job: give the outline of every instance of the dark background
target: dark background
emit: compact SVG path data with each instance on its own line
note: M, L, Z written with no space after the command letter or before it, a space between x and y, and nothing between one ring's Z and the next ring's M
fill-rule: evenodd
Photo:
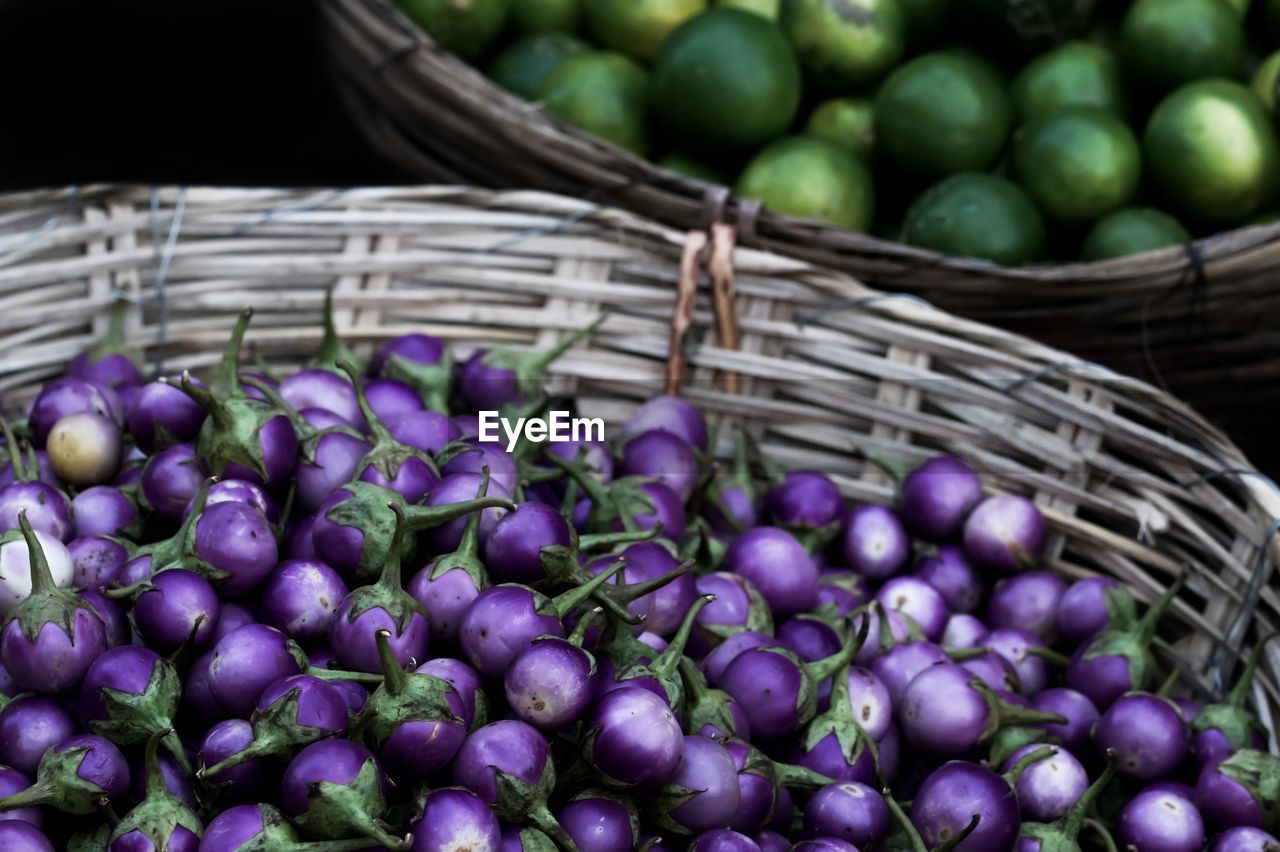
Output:
M97 181L120 181L290 185L390 183L398 177L367 148L335 99L319 36L319 6L311 0L0 0L0 190Z

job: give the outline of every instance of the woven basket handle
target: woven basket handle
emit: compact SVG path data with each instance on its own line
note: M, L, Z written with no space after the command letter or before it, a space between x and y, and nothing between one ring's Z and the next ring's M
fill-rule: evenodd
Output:
M740 333L737 315L733 260L737 232L733 226L714 221L707 230L692 230L687 235L679 267L676 296L671 322L664 392L669 395L679 395L687 378L688 367L684 352L684 341L692 322L699 275L705 265L712 287L712 301L717 343L723 348L735 351L740 348ZM717 377L723 389L731 393L740 393L740 375L731 371L718 371Z

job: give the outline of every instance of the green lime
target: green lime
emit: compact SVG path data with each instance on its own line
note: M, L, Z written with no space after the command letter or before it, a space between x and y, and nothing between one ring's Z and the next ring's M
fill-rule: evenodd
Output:
M1012 175L1049 218L1068 223L1087 223L1128 203L1136 192L1141 176L1141 152L1139 143L1127 124L1111 113L1094 107L1070 107L1032 120L1015 133L1010 160Z
M1042 259L1046 250L1047 236L1045 226L1033 203L1017 185L1001 177L984 173L962 173L948 177L924 192L909 208L903 227L903 240L909 244L952 255L982 259L1006 266L1016 266Z
M898 0L905 16L909 44L919 45L928 41L940 31L952 7L952 0Z
M506 0L509 4L509 16L512 27L516 32L524 34L536 34L557 32L570 33L578 30L582 15L582 0Z
M397 0L402 10L443 48L465 59L473 59L482 53L502 30L507 18L507 0Z
M564 60L575 55L588 52L590 48L586 43L568 33L548 33L522 37L514 42L495 58L488 68L488 75L501 86L528 100L535 100L547 75Z
M875 136L878 148L907 170L926 177L939 177L960 172L986 169L997 159L1011 128L1011 105L998 76L988 66L957 52L941 51L920 56L897 68L882 85L875 101Z
M645 109L648 82L644 69L628 57L615 52L601 51L580 54L568 57L546 76L538 96L548 110L575 125L636 153L643 155L647 148Z
M874 183L869 171L859 160L838 146L826 140L804 136L793 136L774 141L752 159L739 177L734 190L740 195L761 200L768 208L797 217L824 221L855 230L865 230L871 225L874 211Z
M1270 112L1274 113L1275 109L1277 85L1280 80L1280 51L1276 51L1264 59L1255 72L1252 78L1251 85L1252 89Z
M1114 56L1105 50L1083 41L1073 41L1040 55L1023 67L1012 84L1011 94L1017 116L1022 121L1068 106L1090 106L1105 109L1123 117L1127 112L1127 102L1119 65Z
M587 26L594 39L604 46L644 60L653 60L668 37L680 24L702 12L706 7L706 0L584 0Z
M1097 261L1137 254L1183 243L1190 239L1190 233L1171 215L1158 209L1146 207L1128 207L1117 210L1098 220L1087 235L1082 246L1081 259L1088 262Z
M684 175L718 185L726 185L730 182L725 174L701 161L679 152L671 152L656 160L657 165Z
M878 78L898 63L906 48L907 22L898 0L781 0L778 19L779 25L793 45L804 69L818 84L835 91L846 91Z
M821 102L815 107L808 120L804 132L809 135L827 139L841 146L851 153L865 160L870 158L874 145L874 103L868 98L836 98Z
M757 146L789 129L799 107L802 81L794 53L777 27L759 16L736 9L715 8L698 15L676 29L660 51L653 68L653 108L656 119L682 141L698 149L722 145L740 148Z
M716 0L716 8L734 8L756 14L772 22L777 22L779 12L780 0Z
M1150 173L1161 190L1183 210L1199 219L1229 223L1243 220L1272 200L1280 186L1280 146L1264 105L1248 87L1228 80L1206 80L1187 84L1165 97L1152 113L1144 133L1144 152Z
M1244 49L1244 29L1240 16L1223 0L1136 0L1125 15L1121 27L1121 55L1128 69L1139 79L1155 87L1167 90L1196 79L1234 76L1242 60Z

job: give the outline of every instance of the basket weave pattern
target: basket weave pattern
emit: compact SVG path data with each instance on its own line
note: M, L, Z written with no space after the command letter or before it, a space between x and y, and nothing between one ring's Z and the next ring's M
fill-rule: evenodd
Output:
M553 388L575 396L581 413L617 424L636 402L664 386L678 271L688 236L621 212L553 195L441 187L324 191L98 187L0 198L0 393L15 410L107 326L110 302L119 294L136 302L130 337L163 372L214 364L239 310L256 310L247 340L272 364L286 370L317 345L323 295L333 287L338 330L348 343L366 345L415 330L440 335L461 354L480 344L546 348L606 312L598 332L552 367ZM745 427L780 465L828 470L852 499L892 500L892 484L863 454L913 461L948 450L974 461L989 487L1033 495L1053 525L1047 562L1071 576L1101 571L1117 577L1148 601L1187 568L1191 578L1174 612L1184 628L1176 648L1192 684L1212 690L1216 666L1232 666L1259 636L1280 626L1280 578L1272 521L1280 515L1280 495L1224 436L1181 403L1153 387L997 329L948 315L916 299L879 293L850 278L794 259L738 247L732 255L739 346L719 346L709 276L701 275L682 351L689 365L683 392L707 411L726 448L734 430ZM1257 685L1267 723L1274 732L1280 712L1280 643L1272 644ZM738 394L714 378L735 375Z
M952 312L1010 329L1168 388L1214 420L1266 436L1280 403L1274 317L1280 309L1280 293L1271 270L1280 259L1280 223L1232 231L1188 245L1102 263L1049 265L1010 269L942 255L824 224L771 213L703 182L668 171L598 139L496 86L478 71L440 48L388 0L325 0L329 43L341 92L357 122L378 150L414 180L502 187L531 187L620 206L682 230L723 218L738 226L742 243L847 272L884 290L915 293Z

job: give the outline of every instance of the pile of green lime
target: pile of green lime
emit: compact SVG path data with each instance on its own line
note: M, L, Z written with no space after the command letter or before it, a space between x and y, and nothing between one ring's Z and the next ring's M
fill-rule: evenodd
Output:
M776 211L897 239L925 248L1010 266L1043 261L1103 260L1161 248L1223 229L1280 218L1280 150L1275 119L1280 62L1280 0L579 0L399 0L404 10L446 48L486 69L495 82L594 134L677 172L730 186Z

